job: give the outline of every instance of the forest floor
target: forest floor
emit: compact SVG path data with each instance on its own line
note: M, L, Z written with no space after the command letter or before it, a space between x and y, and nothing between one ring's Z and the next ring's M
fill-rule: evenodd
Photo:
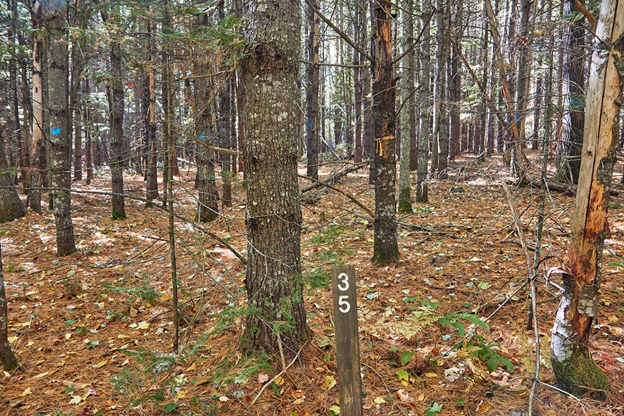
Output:
M329 270L332 264L354 264L356 271L365 415L526 415L536 355L533 328L527 329L531 299L525 286L481 328L480 324L526 281L528 275L524 255L500 181L504 169L498 156L479 165L472 158L461 158L451 166L449 179L429 182L429 203L414 205L414 214L400 216L398 231L400 260L395 266L380 268L371 266L373 223L364 211L339 192L328 190L315 205L302 205L304 220L301 244L302 266L306 281L305 304L314 337L285 375L261 390L283 367L280 357L242 356L239 342L244 325L244 266L230 251L188 223L176 220L178 268L182 313L181 352L172 354L171 279L167 212L160 209L144 209L144 203L126 198L127 221L111 221L109 196L74 192L72 206L78 253L62 258L55 257L55 227L52 212L30 213L23 219L0 225L4 278L7 289L10 343L23 368L0 376L0 415L95 415L221 414L236 415L330 415L338 410L338 390ZM624 415L624 264L624 189L620 183L622 166L618 163L614 181L618 195L611 198L609 212L610 236L606 243L599 322L591 338L592 356L609 377L615 392L606 402L572 399L541 383L535 399L535 415ZM543 256L554 256L543 262L540 272L563 264L574 198L553 192L547 201ZM549 356L550 331L561 294L554 286L546 286L542 276L536 280L541 354L541 381L554 385ZM202 226L224 238L242 254L246 251L242 178L240 174L233 184L234 203L217 222ZM514 205L521 218L529 247L535 245L538 189L525 188L515 193ZM368 183L368 170L364 168L343 178L337 186L374 210L374 190ZM196 205L192 193L195 172L183 168L175 189L178 215L193 217ZM79 190L110 191L110 174L101 172L88 187L83 180L72 185ZM144 183L140 175L125 176L127 194L143 197ZM458 330L477 331L463 347L452 349L461 340ZM321 169L321 177L328 175L333 164ZM454 323L442 326L440 317Z

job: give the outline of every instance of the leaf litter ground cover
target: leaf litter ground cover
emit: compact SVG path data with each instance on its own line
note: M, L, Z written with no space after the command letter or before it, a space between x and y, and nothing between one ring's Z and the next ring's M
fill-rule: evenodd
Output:
M524 256L500 182L500 159L494 158L480 166L463 159L452 168L448 180L430 182L430 203L414 205L415 213L399 217L400 261L392 267L371 267L373 221L344 195L327 190L315 204L302 206L304 220L301 247L306 306L313 339L283 376L274 378L293 357L242 356L239 344L244 322L244 267L229 250L188 223L176 221L182 348L176 355L171 352L173 331L167 213L157 208L145 210L142 202L126 199L128 220L115 222L110 219L110 196L74 192L72 210L79 252L64 258L55 258L54 221L51 213L37 214L0 226L9 314L9 341L23 369L0 376L1 409L7 415L141 415L164 414L293 415L328 415L340 412L329 271L332 264L354 264L356 271L365 415L525 415L535 362L535 340L529 328L530 292L521 290L485 324L485 319L522 285L527 277ZM536 408L540 415L616 414L622 411L622 371L624 367L624 298L624 198L621 192L611 199L602 286L600 318L592 337L592 355L609 377L616 393L605 403L568 398L545 386L540 386ZM549 198L543 256L552 256L543 267L560 266L565 253L573 198L554 193ZM557 289L538 279L538 321L540 330L542 382L554 385L549 358L550 329L560 296ZM217 222L201 226L222 237L243 254L246 250L242 181L242 174L234 183L234 203ZM528 188L516 193L516 204L530 247L534 242L538 190ZM374 197L366 169L347 176L337 185L372 209ZM194 172L184 169L176 187L176 213L192 219L196 200L183 189L192 189ZM83 181L73 184L79 190L107 190L111 179L103 173L88 187ZM143 178L129 175L125 179L129 195L142 196ZM321 177L331 173L324 167Z

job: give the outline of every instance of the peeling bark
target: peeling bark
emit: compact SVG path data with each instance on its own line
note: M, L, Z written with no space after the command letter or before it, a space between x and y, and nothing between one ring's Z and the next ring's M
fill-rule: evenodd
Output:
M394 263L398 260L399 254L396 236L396 190L395 113L396 90L393 75L392 54L391 3L386 0L381 0L374 3L373 26L373 91L373 110L375 143L375 213L376 217L374 223L374 253L371 262L378 266L382 266Z
M564 274L564 296L559 307L553 329L551 349L553 368L558 385L570 393L577 395L589 394L597 399L604 399L610 387L606 376L592 360L588 347L591 331L598 316L598 310L602 255L604 244L610 186L617 144L617 130L615 121L620 111L622 88L622 75L619 70L624 49L624 42L620 41L624 30L624 0L609 0L602 3L599 23L595 37L607 41L597 45L593 54L587 100L586 118L578 188L571 228L572 237L566 262L569 273Z

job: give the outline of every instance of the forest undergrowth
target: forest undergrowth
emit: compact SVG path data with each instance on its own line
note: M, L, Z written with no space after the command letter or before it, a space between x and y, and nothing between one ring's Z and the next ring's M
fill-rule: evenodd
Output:
M196 172L183 168L175 186L176 213L190 220L175 222L180 298L181 350L172 353L173 319L167 212L156 208L144 209L144 202L126 200L127 221L111 220L110 196L84 193L79 190L110 191L110 172L100 172L89 186L83 181L73 183L72 208L78 252L65 258L56 258L54 219L50 211L41 216L31 211L25 218L0 226L9 319L9 340L22 368L0 376L0 415L152 415L156 414L241 415L332 415L339 411L330 275L331 265L353 264L356 272L365 415L525 415L535 364L535 341L529 314L531 301L527 285L516 293L527 280L525 258L501 182L504 169L499 156L480 164L463 157L450 166L448 180L431 180L427 204L414 204L414 213L399 217L398 235L401 258L395 266L378 268L371 265L373 224L368 214L342 194L328 189L316 203L301 205L304 218L301 248L306 310L313 335L306 349L286 353L286 358L263 355L242 356L240 344L246 309L244 286L245 267L228 249L192 225L197 202L191 192ZM542 360L536 410L541 415L624 415L624 348L624 190L616 173L609 209L609 230L603 267L600 319L591 338L593 359L606 371L615 392L605 403L567 397L545 384L554 385L549 356L550 331L561 293L554 285L546 286L543 275L551 268L563 265L574 198L554 191L548 197L541 269L537 279L539 328ZM232 207L225 207L218 221L201 226L223 238L243 255L247 251L242 173L234 181ZM516 189L513 202L520 215L530 251L534 247L539 188ZM374 210L374 188L368 184L368 170L360 169L335 185ZM141 175L125 174L126 193L142 198L145 183ZM333 164L321 168L321 178L328 175ZM284 375L275 378L292 361Z

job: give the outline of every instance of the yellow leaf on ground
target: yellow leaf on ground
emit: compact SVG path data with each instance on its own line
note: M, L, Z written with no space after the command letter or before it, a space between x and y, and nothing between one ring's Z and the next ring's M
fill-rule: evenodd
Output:
M328 389L329 389L333 388L336 384L336 381L334 377L330 375L329 375L325 377L325 380L322 386Z
M108 361L106 360L102 361L101 361L97 364L96 364L95 368L100 368L106 365Z
M385 404L386 402L385 398L381 397L376 397L374 400L375 403L378 404Z
M339 406L335 405L331 407L329 409L332 413L336 415L340 414L340 410Z
M10 344L14 343L18 338L17 336L10 336L12 337L8 337L8 340Z
M274 384L275 384L279 386L284 384L284 381L283 377L279 376L275 379Z
M179 398L184 398L186 395L186 391L184 390L180 390L182 391L177 392L176 397Z
M24 397L28 395L32 394L31 388L29 387L25 389L20 395L20 397Z
M138 326L139 329L148 329L150 325L150 324L144 321L143 321L139 323Z
M616 323L614 322L618 322L618 320L617 316L613 315L612 315L608 317L609 322Z
M425 373L425 376L429 378L435 378L439 376L435 373Z

